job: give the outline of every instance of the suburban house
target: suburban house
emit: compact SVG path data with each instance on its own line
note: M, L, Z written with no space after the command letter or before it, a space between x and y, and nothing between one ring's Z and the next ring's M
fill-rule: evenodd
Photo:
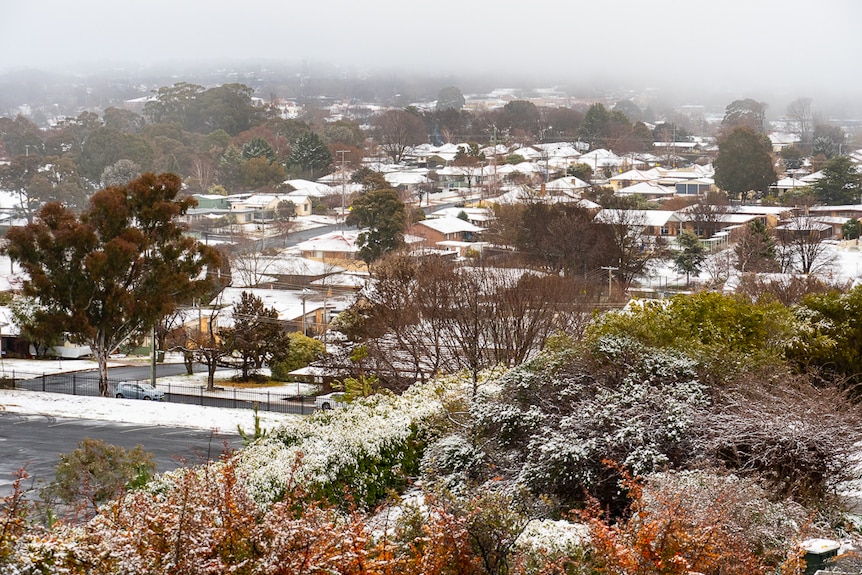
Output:
M769 186L770 194L779 197L789 192L796 190L801 190L808 187L809 184L801 180L790 177L786 177L779 180L775 183Z
M780 225L775 228L775 232L778 237L787 240L793 237L807 236L809 238L822 240L832 238L834 229L830 224L821 222L816 218L803 216L794 218L787 222Z
M649 201L662 201L674 197L675 193L674 188L664 186L654 181L640 182L621 188L615 192L615 195L623 197L637 195L642 197Z
M469 242L475 240L475 235L481 232L485 229L460 218L450 217L431 218L417 222L409 228L408 234L422 238L422 246L431 248L437 247L440 242L448 241L463 242Z
M322 260L358 260L358 249L356 241L360 232L356 230L342 230L323 234L299 243L295 247L304 257Z
M642 229L644 234L657 237L674 237L680 234L684 220L675 211L661 210L639 210L601 209L592 220L596 223L615 225L622 225L638 227Z
M302 332L308 335L317 335L325 332L331 320L352 303L353 297L331 296L326 292L320 292L307 289L293 290L243 288L227 287L209 305L224 308L218 319L218 326L221 328L233 326L233 305L241 301L242 293L247 292L262 300L264 307L275 309L278 315L278 321L283 323L289 330Z

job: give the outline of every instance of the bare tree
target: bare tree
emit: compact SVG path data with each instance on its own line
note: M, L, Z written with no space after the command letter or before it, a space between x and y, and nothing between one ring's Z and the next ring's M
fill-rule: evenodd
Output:
M777 497L790 497L803 501L820 501L836 494L836 489L845 481L859 478L856 444L862 439L860 415L851 397L834 387L817 387L804 376L794 376L785 373L778 377L739 382L724 394L704 421L704 428L707 438L707 451L730 468L746 474L757 475L768 483Z
M427 131L421 118L404 110L390 110L375 118L374 123L381 147L394 163L399 163L407 149L427 141Z
M726 196L715 194L710 194L689 207L685 210L689 221L695 226L695 234L699 237L706 238L710 238L723 229L728 218L728 202Z
M264 254L263 246L253 239L248 239L237 246L231 258L231 266L236 278L243 287L257 287L266 279L268 270L273 266L275 259Z
M615 275L622 290L627 290L636 278L645 274L653 262L664 254L664 245L663 238L658 238L647 234L647 216L642 210L628 209L604 209L597 216L596 221L609 229L612 237L612 249L616 263Z
M208 155L197 155L192 158L191 165L191 178L194 183L196 188L202 193L206 193L215 180L216 172L216 164Z
M194 325L182 324L170 331L167 336L166 345L172 350L182 352L187 365L194 362L201 363L207 367L207 391L213 391L215 373L223 358L230 354L230 349L224 345L218 334L218 319L223 307L215 305L205 311L201 306L197 308L199 315Z
M782 272L792 272L808 274L828 271L833 265L836 257L830 245L823 240L831 237L831 228L828 224L822 223L805 214L798 214L785 223L775 228L777 244L776 248L777 256Z
M791 102L788 106L787 111L787 115L793 123L793 132L800 137L800 142L805 149L811 143L813 131L812 98L800 97Z

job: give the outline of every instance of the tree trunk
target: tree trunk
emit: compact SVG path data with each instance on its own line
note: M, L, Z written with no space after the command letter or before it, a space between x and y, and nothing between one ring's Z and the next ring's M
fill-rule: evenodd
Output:
M217 363L215 359L211 359L213 360L207 362L207 391L214 391L214 378L217 366Z
M108 359L108 351L105 345L98 346L94 346L93 352L96 357L98 365L99 379L99 395L105 397L110 397L110 388L108 378L108 367L107 363Z

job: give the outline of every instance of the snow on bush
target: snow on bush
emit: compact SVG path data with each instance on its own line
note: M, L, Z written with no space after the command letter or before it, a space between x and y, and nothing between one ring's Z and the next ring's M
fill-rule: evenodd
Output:
M401 395L376 395L356 401L345 408L316 414L291 426L279 429L239 453L240 469L245 476L250 495L260 504L266 506L280 500L291 479L317 487L319 493L329 495L328 489L339 490L331 495L343 496L342 488L348 489L355 500L371 503L395 482L402 481L404 473L416 471L427 422L442 411L446 402L454 400L465 392L467 383L456 376L426 384L415 385Z

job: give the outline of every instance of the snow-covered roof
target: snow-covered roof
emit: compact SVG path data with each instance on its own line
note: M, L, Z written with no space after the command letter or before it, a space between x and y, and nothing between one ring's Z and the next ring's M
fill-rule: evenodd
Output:
M601 223L621 223L625 222L632 225L643 226L662 226L671 221L681 221L674 211L662 210L631 210L609 209L603 209L595 215L594 221Z
M360 232L356 230L345 230L341 231L336 231L324 234L299 243L294 247L302 252L316 251L320 252L353 253L357 252L356 241Z
M416 225L424 226L443 234L464 233L474 233L484 231L484 229L469 222L456 217L448 217L430 218L416 223Z
M400 185L412 185L428 183L427 175L418 171L405 171L403 172L392 172L384 174L384 177L389 184L396 187Z
M774 184L769 187L772 188L781 189L790 188L801 188L806 187L810 184L804 181L793 178L782 178Z
M653 181L641 181L634 184L622 188L614 194L623 196L636 194L653 197L660 196L671 196L677 192L674 188L663 186Z
M489 209L485 208L453 207L438 209L428 215L429 218L456 217L462 212L467 215L468 221L475 222L484 222L492 220L494 218L493 214Z
M610 181L642 181L640 182L654 181L660 178L661 174L655 169L649 170L642 170L632 169L609 178Z
M547 182L545 186L546 190L573 191L589 188L591 184L572 176L568 176L566 177L560 178Z
M341 193L340 186L338 189L325 184L301 179L286 180L284 184L290 185L296 191L301 192L307 195L315 197L324 197L335 194Z

